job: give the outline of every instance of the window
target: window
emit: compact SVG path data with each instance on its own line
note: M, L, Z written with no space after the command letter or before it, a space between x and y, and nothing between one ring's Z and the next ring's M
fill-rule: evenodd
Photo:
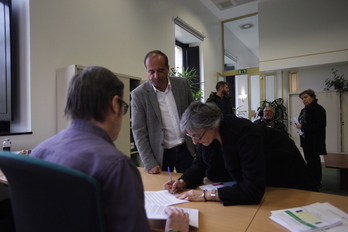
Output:
M197 46L191 47L187 44L180 43L179 41L176 41L175 52L175 68L177 72L184 74L183 69L188 70L195 69L196 73L196 77L195 75L190 81L191 86L193 94L195 95L195 94L201 87L200 69L199 60L199 47Z
M290 87L290 91L291 93L295 93L298 92L298 73L296 72L291 72L289 73Z
M275 100L277 95L276 90L277 90L276 85L277 87L276 78L276 74L268 74L266 75L265 76L265 88L266 100L271 101Z
M203 41L205 37L202 33L199 32L188 24L178 17L173 18L175 25L175 70L182 73L182 68L187 69L195 68L196 72L196 76L190 80L191 84L192 91L196 100L200 99L202 95L196 95L197 91L199 93L203 86L201 85L202 81L200 75L200 67L199 46Z
M181 47L177 45L175 45L175 68L182 67L183 65L183 51L182 47Z
M10 132L10 122L12 119L11 92L11 48L10 21L10 8L11 10L10 0L1 0L0 3L0 49L0 132Z

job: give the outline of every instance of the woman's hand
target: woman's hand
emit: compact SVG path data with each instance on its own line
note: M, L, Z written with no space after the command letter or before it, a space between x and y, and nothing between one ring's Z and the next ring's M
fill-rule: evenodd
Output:
M185 180L184 182L181 178L180 180L175 180L174 183L170 181L166 181L168 182L164 183L163 188L169 192L173 194L182 190L183 190L183 189L186 185Z
M178 196L177 197L178 199L192 201L200 202L205 201L205 200L202 194L203 194L203 191L199 190L192 190L182 193Z
M299 124L295 123L295 125L297 129L301 129L302 128L302 124Z

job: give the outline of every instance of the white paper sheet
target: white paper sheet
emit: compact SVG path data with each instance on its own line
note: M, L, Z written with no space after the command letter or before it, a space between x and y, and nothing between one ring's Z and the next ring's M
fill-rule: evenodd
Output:
M145 198L145 208L147 215L148 219L159 219L166 220L168 215L164 212L165 208L171 205L179 204L188 202L190 201L185 200L181 200L176 198L176 195L170 193L166 190L163 190L159 191L146 191L144 192ZM199 226L199 211L196 209L186 208L182 208L185 212L189 214L189 225L198 228ZM175 208L179 208L181 207L177 207Z
M146 208L146 212L148 219L166 220L167 219L167 215L165 212L165 208L169 206L152 205L147 205ZM184 212L189 214L189 225L198 228L199 226L199 210L190 208L172 207L170 206L172 208L179 208L184 210Z
M300 124L297 118L295 117L290 120L292 121L294 126L295 126L296 129L298 134L300 135L304 134L303 133L301 129L297 129L296 124Z
M146 191L144 192L145 196L145 205L149 204L150 205L156 205L165 206L172 205L189 202L186 200L181 200L176 198L176 195L170 193L166 190L162 190L160 191Z

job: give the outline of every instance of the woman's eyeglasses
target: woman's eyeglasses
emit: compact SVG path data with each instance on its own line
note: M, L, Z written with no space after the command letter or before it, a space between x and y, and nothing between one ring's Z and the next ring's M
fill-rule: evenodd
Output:
M205 130L200 137L193 136L187 133L185 134L188 136L193 139L197 140L201 140L205 134L208 129L205 129Z
M123 99L120 98L118 99L120 103L121 102L123 104L124 108L124 115L127 113L129 106Z

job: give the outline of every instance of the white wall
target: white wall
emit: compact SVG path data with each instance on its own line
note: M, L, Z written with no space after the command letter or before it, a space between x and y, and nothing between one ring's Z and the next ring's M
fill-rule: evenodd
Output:
M221 32L221 25L219 20L211 14L199 0L173 0L104 0L100 1L90 0L61 0L57 1L37 0L14 0L15 12L20 16L20 55L21 59L20 66L21 96L21 114L20 123L27 126L23 129L32 131L33 135L23 135L9 136L13 145L13 150L28 149L32 148L45 139L54 135L56 119L55 78L57 69L71 64L90 65L101 65L115 72L146 78L143 63L143 57L149 50L160 49L169 56L170 66L174 66L174 54L175 36L173 16L178 16L199 31L207 35L200 48L202 60L204 81L206 86L216 86L216 73L222 71ZM30 32L30 37L26 34Z
M333 78L332 69L333 68L338 70L338 74L344 74L345 79L348 79L348 62L344 62L346 63L333 64L329 64L320 66L312 67L307 67L299 68L298 74L299 86L299 92L303 92L302 91L310 88L314 90L315 91L323 91L325 87L325 79L328 78Z
M328 64L316 66L303 67L290 69L285 69L280 71L274 72L277 76L277 97L284 99L284 105L288 107L289 83L289 72L297 72L298 76L298 83L299 87L298 92L299 93L307 89L311 89L316 92L320 92L324 91L325 85L325 78L333 78L332 68L339 70L338 74L344 74L345 79L348 79L348 62L341 62L343 63ZM288 112L289 115L292 112Z
M26 131L32 131L33 135L23 135L9 136L13 144L13 150L32 148L55 133L55 77L56 69L72 64L91 65L102 65L116 72L146 78L143 63L143 57L150 50L159 49L166 53L170 60L170 65L174 67L174 29L173 16L178 16L207 36L200 48L206 99L210 92L215 90L217 79L216 72L222 72L221 22L202 5L200 0L145 0L104 0L100 1L86 0L62 0L58 1L36 0L13 0L14 15L18 16L20 60L19 66L15 67L20 74L20 90L18 94L20 101L20 113L16 119ZM284 58L282 65L270 62L272 68L276 68L279 78L283 78L283 85L278 87L277 96L287 98L287 68L296 69L305 65L309 66L308 59L313 63L321 64L323 60L329 64L338 59L326 60L327 56L332 56L339 53L321 54L323 58L302 56L304 63L294 63L290 57L300 48L307 53L320 48L328 50L347 49L348 19L345 10L348 3L346 0L333 0L329 2L321 0L306 0L312 10L319 13L303 12L289 3L297 5L304 2L300 0L268 0L260 3L259 21L260 25L260 60L264 61L273 58ZM300 90L310 88L320 92L324 87L324 79L331 76L331 64L325 68L317 66L299 69ZM278 10L273 12L278 20L264 20L265 6ZM336 67L348 76L347 63ZM284 24L283 19L291 19L292 24ZM319 20L313 29L307 28L313 24L314 20ZM276 28L278 33L270 35L271 28ZM292 38L286 32L290 30L296 38ZM300 16L293 13L298 11ZM348 61L347 55L344 60Z
M325 87L325 79L332 77L331 69L336 68L348 79L348 15L345 10L348 9L348 1L344 0L333 0L329 2L324 0L265 0L259 2L258 8L259 26L260 71L264 73L277 73L277 96L284 98L284 105L288 106L289 80L289 71L293 71L298 72L298 78L299 92L310 88L317 92L323 91Z
M228 51L230 53L236 55L238 54L238 62L234 65L236 70L241 69L257 67L259 66L259 60L257 56L249 49L246 46L242 41L238 38L225 26L224 27L224 41L229 41L224 43L225 44L224 49Z
M344 0L276 0L270 0L268 1L260 2L258 7L259 11L259 19L260 69L261 71L326 64L348 61L348 16L347 12L348 6L348 1Z

